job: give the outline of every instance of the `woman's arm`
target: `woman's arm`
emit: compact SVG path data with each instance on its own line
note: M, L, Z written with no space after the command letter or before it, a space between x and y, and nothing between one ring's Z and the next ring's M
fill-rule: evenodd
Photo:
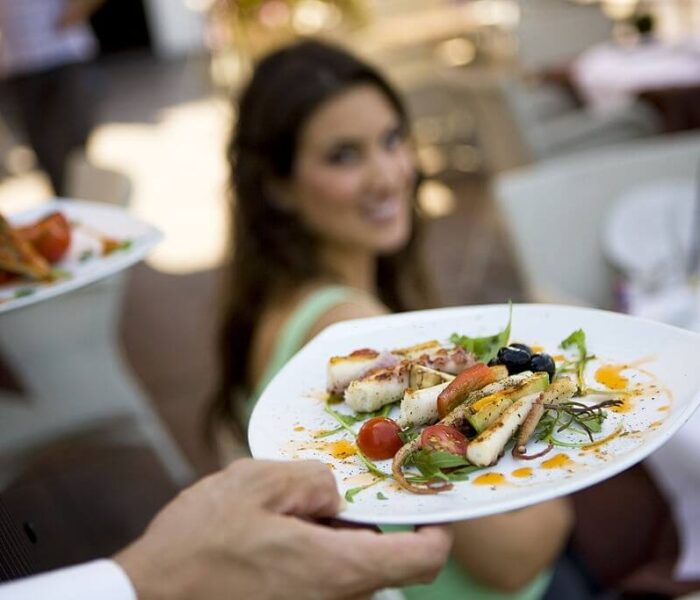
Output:
M510 593L517 592L530 582L542 571L552 565L565 545L573 523L573 513L570 501L566 498L560 498L509 513L460 522L453 524L455 536L453 555L466 571L478 581L500 591Z

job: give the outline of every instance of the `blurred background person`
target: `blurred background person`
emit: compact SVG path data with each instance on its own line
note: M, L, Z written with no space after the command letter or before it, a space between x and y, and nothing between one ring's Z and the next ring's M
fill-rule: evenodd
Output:
M288 359L318 332L335 322L431 305L431 289L423 269L419 244L420 222L415 205L419 177L411 146L408 117L400 96L377 71L344 51L321 42L307 41L278 50L260 61L240 100L238 119L229 149L234 195L232 221L234 225L231 269L225 291L229 299L223 321L220 388L212 415L219 432L245 430L252 407L265 386ZM548 582L545 574L565 544L572 522L568 499L558 499L508 514L456 523L454 560L431 589L407 590L409 598L488 598L495 592L512 594L514 598L540 598Z
M72 151L83 149L95 121L97 94L93 62L98 50L97 41L90 27L89 18L105 0L0 0L0 74L3 78L1 84L17 118L10 119L33 149L39 165L49 177L54 193L59 196L65 194L67 161Z

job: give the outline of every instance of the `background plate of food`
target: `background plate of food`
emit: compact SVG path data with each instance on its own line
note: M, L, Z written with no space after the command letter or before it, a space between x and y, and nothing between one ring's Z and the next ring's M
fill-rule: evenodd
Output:
M8 215L0 215L0 313L38 302L76 289L114 274L140 261L162 237L159 231L129 214L125 209L113 205L85 201L63 200L50 202L24 212Z
M329 327L294 356L266 388L251 417L248 442L255 458L292 460L317 459L329 465L347 502L340 517L360 523L415 524L455 521L504 512L568 494L611 477L645 458L670 438L690 417L700 401L699 334L621 314L578 307L522 304L504 305L463 307L406 313L340 323Z

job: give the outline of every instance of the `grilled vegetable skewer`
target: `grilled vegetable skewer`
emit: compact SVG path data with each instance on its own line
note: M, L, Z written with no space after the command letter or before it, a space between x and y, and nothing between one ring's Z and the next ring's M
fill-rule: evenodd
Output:
M517 458L526 459L534 459L542 456L551 450L553 446L549 444L546 449L538 453L531 455L527 455L526 450L526 444L534 432L539 422L545 411L544 404L558 404L567 401L572 398L575 393L577 388L575 383L568 378L564 377L552 383L539 397L532 407L521 427L516 438L515 444L512 451L512 455Z

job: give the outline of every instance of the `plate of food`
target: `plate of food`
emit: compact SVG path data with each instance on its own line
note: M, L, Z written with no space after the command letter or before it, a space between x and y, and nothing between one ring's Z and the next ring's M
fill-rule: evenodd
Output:
M116 273L140 261L162 237L159 231L150 225L134 217L121 207L109 204L74 200L51 201L31 210L16 214L0 216L0 313L38 302L76 289Z
M456 521L509 511L571 493L604 480L642 460L669 439L687 421L700 402L699 335L667 325L610 312L570 306L525 304L463 307L414 312L344 322L329 327L297 353L268 385L250 417L249 445L255 458L291 460L316 459L328 464L346 501L340 517L349 521L379 524L419 524Z

